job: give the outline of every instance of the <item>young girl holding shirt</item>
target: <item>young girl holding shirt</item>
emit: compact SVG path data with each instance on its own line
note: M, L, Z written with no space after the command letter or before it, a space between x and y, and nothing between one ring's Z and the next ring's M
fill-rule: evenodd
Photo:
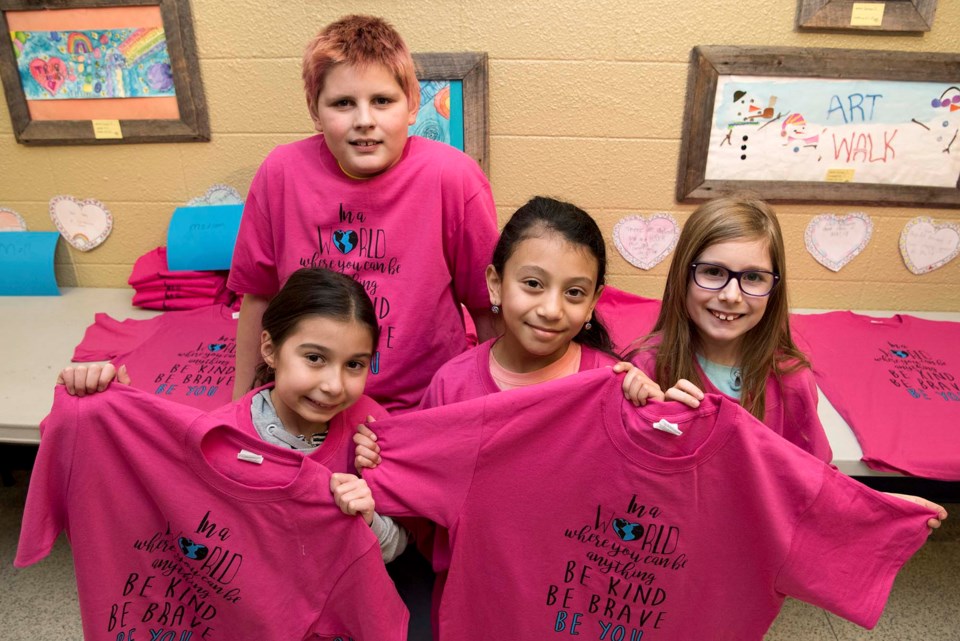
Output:
M350 474L355 472L352 436L358 423L387 416L387 412L363 392L380 333L372 302L360 284L347 276L319 268L303 268L293 273L264 311L260 351L265 362L258 370L259 386L237 401L215 410L211 415L258 436L267 443L297 450L333 471L332 488L337 505L347 514L361 514L378 538L385 561L391 561L406 548L407 533L390 519L375 513L373 500L365 482ZM110 364L65 368L58 381L72 394L83 395L106 389L116 372ZM117 382L129 383L129 378L121 366Z
M788 304L784 242L778 221L772 209L764 201L748 198L718 198L699 207L684 225L669 269L660 313L651 335L644 339L633 360L667 391L667 398L696 407L704 392L727 394L781 436L828 464L832 459L831 449L817 414L817 390L809 364L792 339L788 323Z
M632 355L634 361L667 389L665 399L680 401L696 409L707 391L734 399L776 433L826 463L832 462L832 452L817 412L818 393L808 360L794 343L789 330L785 251L779 222L768 204L753 197L724 197L702 204L684 224L668 273L660 314L651 334ZM945 508L914 495L892 494L938 511L938 518L931 518L927 526L936 529L947 515Z
M470 311L481 340L493 335L482 272L497 237L496 214L489 183L475 160L446 144L408 135L408 127L415 122L419 104L419 88L412 57L400 35L380 18L353 15L328 25L308 44L301 67L308 107L319 135L275 148L262 163L250 187L241 222L228 283L231 290L244 295L238 325L234 399L248 391L256 364L263 309L289 274L303 266L327 267L360 281L374 302L383 337L371 360L368 393L392 412L415 409L433 374L443 363L466 349L461 303Z

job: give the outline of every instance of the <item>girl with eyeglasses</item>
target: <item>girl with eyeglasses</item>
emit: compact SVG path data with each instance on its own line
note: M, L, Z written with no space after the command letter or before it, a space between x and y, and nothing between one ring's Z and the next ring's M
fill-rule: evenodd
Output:
M660 314L652 333L642 340L632 359L666 391L666 398L697 407L704 393L720 393L738 401L745 409L783 437L829 464L833 455L817 413L817 391L809 362L793 341L789 330L784 241L776 216L767 203L748 197L715 199L700 206L684 224L669 270Z

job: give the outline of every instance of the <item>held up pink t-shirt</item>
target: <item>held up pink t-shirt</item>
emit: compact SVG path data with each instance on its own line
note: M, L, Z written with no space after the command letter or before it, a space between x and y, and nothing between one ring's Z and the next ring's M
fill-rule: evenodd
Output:
M179 639L206 640L341 638L404 641L408 615L383 565L377 539L361 518L345 516L334 503L329 489L330 471L305 456L262 443L259 439L209 417L194 408L168 403L133 388L115 385L104 392L79 399L58 388L51 414L44 420L40 447L28 493L15 565L22 568L46 557L61 530L68 534L73 554L85 639ZM243 452L264 458L258 463L237 458Z
M377 422L383 464L365 475L383 514L425 517L451 530L454 540L452 563L440 606L440 638L473 641L496 639L543 639L578 634L580 638L737 641L761 640L788 595L804 600L869 628L877 623L897 570L926 541L931 510L869 489L784 441L731 401L710 394L696 411L678 404L652 402L638 409L623 398L618 376L602 368L539 385ZM663 419L680 428L682 437L652 428Z

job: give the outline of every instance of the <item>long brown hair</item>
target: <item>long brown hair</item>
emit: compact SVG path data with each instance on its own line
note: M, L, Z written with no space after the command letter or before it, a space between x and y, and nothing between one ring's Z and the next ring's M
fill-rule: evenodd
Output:
M650 335L641 349L657 348L655 379L664 389L684 378L703 388L696 364L699 334L687 311L686 299L690 276L690 267L707 248L718 243L756 239L766 241L769 250L774 272L780 275L780 281L770 295L764 315L758 324L744 335L741 343L740 364L742 379L741 404L755 417L764 420L766 382L771 373L777 377L810 365L793 341L788 326L788 299L784 242L776 215L767 203L749 195L715 198L702 205L692 214L683 227L669 270L659 317Z

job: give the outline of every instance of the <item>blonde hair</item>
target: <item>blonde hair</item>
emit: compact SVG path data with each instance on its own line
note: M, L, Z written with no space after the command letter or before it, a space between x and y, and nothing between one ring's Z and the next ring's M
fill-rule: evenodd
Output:
M362 15L348 15L326 26L308 43L303 59L302 72L305 93L309 111L315 123L318 119L318 97L324 86L326 76L332 67L341 64L354 65L360 69L379 64L392 74L406 95L411 111L419 109L420 91L412 56L406 44L400 35L389 23L378 17Z
M742 379L741 404L755 417L764 420L766 382L771 373L777 377L810 365L793 341L788 326L788 304L785 253L782 233L775 214L767 203L750 195L716 198L702 205L692 214L683 227L668 273L660 314L651 334L640 349L657 349L654 379L665 389L681 378L689 380L699 387L704 386L695 364L698 348L698 331L687 311L686 300L690 277L690 267L708 247L724 242L748 240L764 240L768 248L774 272L780 275L779 283L770 295L764 315L756 326L745 334L741 343L740 364Z

